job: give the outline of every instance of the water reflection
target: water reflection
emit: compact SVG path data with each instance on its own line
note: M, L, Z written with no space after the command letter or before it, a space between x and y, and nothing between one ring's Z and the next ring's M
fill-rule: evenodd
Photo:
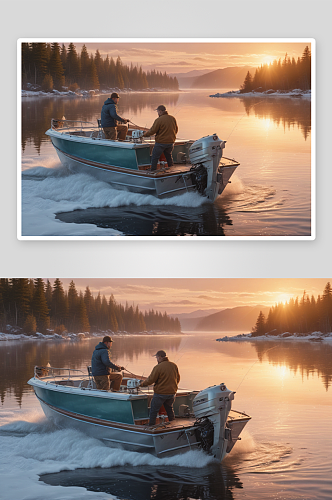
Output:
M294 373L301 373L302 376L307 376L310 374L317 374L322 381L327 391L332 381L332 346L325 343L307 342L265 342L263 341L254 343L258 358L262 362L265 355L272 366L286 366Z
M232 221L223 207L207 203L197 207L159 206L140 206L138 212L136 206L104 208L91 208L84 210L78 210L71 212L58 213L55 218L67 223L86 224L92 224L102 228L113 228L127 235L152 236L184 236L188 235L199 236L224 236L224 226L232 226Z
M130 117L135 123L135 117L140 116L138 125L151 126L156 116L155 108L162 102L167 107L173 108L173 113L186 132L185 137L196 138L201 135L206 135L207 129L204 122L216 124L222 118L224 122L222 129L223 133L227 132L227 122L231 127L230 131L234 126L233 120L239 118L245 113L249 116L253 114L257 119L270 119L276 124L282 124L285 130L298 126L306 140L311 130L311 101L306 99L284 98L234 98L230 99L216 98L210 98L206 92L187 92L185 93L139 93L121 94L119 105L119 113ZM69 119L95 122L100 116L101 107L104 101L108 96L106 94L91 98L49 97L22 98L22 150L24 151L28 143L32 143L39 154L43 143L49 142L49 138L45 135L45 131L50 128L51 118L64 116ZM198 109L200 109L201 119L197 120ZM202 123L204 124L203 130L199 130Z
M50 129L51 119L55 117L60 118L64 116L68 119L75 120L90 121L97 126L97 118L100 118L100 113L102 105L108 96L106 94L91 98L51 97L22 98L22 150L25 150L27 143L32 143L39 154L42 143L51 141L45 134L46 130ZM122 94L118 112L124 115L141 113L145 109L149 110L155 119L156 112L154 111L160 100L167 106L175 106L180 95L176 93L162 93L161 95L152 93L146 93L136 94Z
M120 499L133 500L145 500L149 499L160 500L187 500L191 499L210 500L230 500L234 498L232 490L244 488L239 478L231 469L227 469L218 464L214 464L199 469L195 468L177 467L164 465L157 467L151 465L135 467L129 465L124 467L114 467L110 469L94 469L67 471L54 474L44 474L39 479L50 485L73 486L79 486L91 491L103 492L114 495Z
M253 115L259 119L272 120L275 124L283 126L285 131L296 126L300 129L305 140L309 137L311 130L311 100L298 98L277 98L271 97L267 98L255 97L244 97L242 98L218 98L212 99L212 106L225 113L241 113L245 112L248 116Z
M55 342L51 341L13 341L0 343L0 357L3 361L0 365L0 395L2 404L7 396L13 396L20 406L25 393L31 392L31 388L27 385L27 381L32 377L35 365L45 365L49 363L54 367L68 367L81 370L85 373L91 361L91 357L94 347L100 339L94 338L84 341ZM133 362L144 354L153 355L160 348L161 340L156 336L138 336L134 337L116 337L112 350L112 360L117 364L119 357L124 366ZM182 337L168 337L162 336L162 345L170 352L178 350Z
M215 375L220 369L220 357L217 356L217 352L223 353L223 362L230 378L233 367L237 371L233 359L241 359L244 364L252 360L252 353L256 351L257 361L266 362L274 366L285 366L295 374L301 374L303 378L310 374L318 376L327 391L332 381L332 346L325 343L307 342L266 342L262 341L250 343L250 350L245 347L249 344L241 342L219 343L215 347L215 340L207 336L202 335L186 336L154 336L129 336L117 337L112 348L112 359L132 371L142 372L149 369L153 364L151 356L161 348L165 349L171 359L176 361L181 358L181 365L184 379L197 383L197 371L192 364L204 354L205 359L209 359L211 378L204 382L215 383ZM50 363L53 367L67 367L80 369L85 373L87 367L90 363L92 351L100 339L96 337L82 341L59 341L9 341L0 343L0 356L3 361L0 366L0 396L3 404L6 397L13 397L20 406L24 395L31 392L31 388L27 385L27 381L33 376L34 365ZM180 350L180 358L176 354ZM182 357L186 353L186 358Z
M255 117L262 119L271 119L275 124L283 126L284 130L297 126L301 131L305 140L309 137L311 130L311 101L306 99L270 98L263 100L256 98L243 98L242 101L246 112L248 116L253 112Z

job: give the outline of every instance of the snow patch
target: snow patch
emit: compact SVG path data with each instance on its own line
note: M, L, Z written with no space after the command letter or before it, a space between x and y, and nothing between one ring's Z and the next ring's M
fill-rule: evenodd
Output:
M250 333L246 334L241 334L231 337L226 336L221 338L216 339L216 341L254 341L269 340L276 341L274 340L293 341L312 341L316 342L327 341L332 341L332 332L328 333L324 333L316 331L311 333L306 334L302 333L294 333L284 332L277 335L271 332L260 336L254 336Z
M210 95L209 97L214 97L218 98L221 97L225 98L230 97L285 97L302 98L311 99L311 90L304 91L300 89L295 89L288 91L269 89L265 91L254 91L243 93L239 90L226 92L227 93L218 93Z

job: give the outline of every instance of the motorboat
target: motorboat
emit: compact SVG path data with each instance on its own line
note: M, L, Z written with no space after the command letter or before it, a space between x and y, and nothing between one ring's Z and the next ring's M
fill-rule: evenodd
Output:
M174 165L169 167L163 154L159 160L157 170L151 171L151 155L154 144L154 140L150 138L142 138L145 129L134 125L128 129L126 139L122 141L106 139L99 119L96 126L90 122L52 119L50 129L45 132L50 138L61 162L72 171L87 173L102 181L109 183L114 187L144 194L150 194L160 198L170 197L188 192L195 191L212 202L223 192L239 163L235 160L222 157L226 142L222 140L215 133L195 141L176 139L172 153Z
M175 419L170 423L163 407L159 412L155 426L149 426L149 409L153 393L149 388L139 388L140 377L124 371L120 390L116 392L97 389L89 366L86 377L82 371L64 368L35 367L34 376L27 383L32 386L46 416L58 427L72 427L100 440L110 446L141 452L148 452L158 457L170 456L192 450L200 449L213 456L220 461L229 453L240 438L239 435L251 417L246 414L231 409L235 392L228 389L224 383L212 386L200 391L178 389L174 405Z

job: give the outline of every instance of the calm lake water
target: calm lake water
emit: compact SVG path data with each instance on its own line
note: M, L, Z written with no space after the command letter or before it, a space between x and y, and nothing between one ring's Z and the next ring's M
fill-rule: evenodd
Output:
M179 127L178 138L195 139L214 133L227 142L224 155L241 162L225 191L214 204L207 203L198 195L193 193L166 200L159 200L150 196L119 191L86 175L70 173L62 166L45 132L49 128L52 117L96 122L106 95L97 96L89 99L60 97L22 98L22 209L22 236L99 236L122 235L147 236L311 236L311 101L303 98L211 98L208 91L187 91L178 93L140 93L122 94L119 104L119 114L142 126L150 127L157 116L155 109L159 103L164 103L170 113L176 117Z
M72 430L57 430L47 422L31 389L26 382L33 374L33 365L49 363L55 367L65 366L86 370L98 338L77 342L31 341L0 342L0 390L2 402L0 417L0 444L2 451L3 471L8 470L8 481L14 481L32 468L41 479L37 485L44 486L43 496L31 495L35 486L28 476L24 478L26 499L52 498L61 499L74 498L72 486L80 486L89 492L95 492L96 498L114 498L136 500L156 499L161 500L199 499L206 500L238 499L263 500L307 500L332 498L331 425L332 387L332 346L326 343L280 341L276 342L216 342L217 333L173 336L139 336L115 337L112 350L113 360L136 374L148 375L156 362L152 356L160 347L166 350L170 359L178 364L181 376L181 388L200 389L223 382L236 393L233 407L252 416L233 451L221 464L196 451L170 459L157 459L148 455L113 449ZM64 486L60 491L53 489L58 485ZM16 500L24 499L16 494Z

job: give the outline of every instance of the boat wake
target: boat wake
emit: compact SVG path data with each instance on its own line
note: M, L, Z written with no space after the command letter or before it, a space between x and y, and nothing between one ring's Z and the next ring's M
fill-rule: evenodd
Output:
M228 191L222 199L222 202L232 206L232 210L237 212L254 213L265 213L278 210L286 203L286 197L276 198L277 192L273 187L261 185L244 185L240 180L240 185Z
M4 497L29 500L86 500L113 498L132 500L145 500L149 498L158 498L158 500L179 500L185 498L208 500L219 500L223 498L233 498L232 493L236 489L243 488L242 480L245 474L282 474L294 472L300 468L301 459L293 460L293 449L286 444L274 442L260 442L255 440L248 431L242 431L243 439L237 443L232 452L221 464L211 457L198 450L167 458L160 459L147 454L133 452L106 446L100 441L75 430L67 429L57 429L45 418L40 410L25 411L2 411L0 421L0 470L1 490Z
M193 192L162 200L150 195L140 194L112 188L109 184L99 181L86 174L73 174L59 164L50 168L35 165L25 169L22 176L22 236L113 236L125 234L140 235L154 235L157 226L157 234L167 235L188 234L199 234L203 228L204 218L204 213L214 211L212 204L198 194ZM219 234L213 222L214 218L209 215L207 219L207 234ZM139 218L144 227L139 226ZM149 225L145 227L147 221Z
M22 236L120 236L124 235L135 236L224 236L227 229L227 234L234 235L238 234L238 226L250 217L255 229L259 233L260 224L257 218L257 214L275 226L271 234L280 234L280 212L284 211L287 199L284 193L281 198L273 187L261 185L245 185L235 173L225 192L212 204L197 193L192 192L165 199L159 199L154 196L130 192L113 188L110 184L100 181L87 174L74 174L52 157L41 166L36 158L25 162L22 177ZM290 226L294 222L288 218Z
M292 472L300 468L303 461L301 458L293 459L293 449L286 444L275 442L264 442L256 441L247 431L243 431L241 437L243 436L242 440L238 443L230 455L226 457L223 463L226 466L231 466L237 473L274 474Z
M109 468L113 470L119 467L136 468L136 474L143 474L139 467L173 467L177 472L179 467L197 471L201 468L216 462L213 458L200 451L191 451L182 455L167 458L159 459L151 455L127 451L117 448L110 448L97 439L91 438L78 431L70 429L57 429L48 422L41 411L33 410L29 412L3 410L0 419L0 469L1 493L4 498L10 498L30 500L43 500L47 498L53 500L102 498L106 499L105 495L87 492L85 488L69 488L65 490L47 485L39 481L40 475L57 473L61 471L74 471L78 469L108 469L105 475L109 477Z

